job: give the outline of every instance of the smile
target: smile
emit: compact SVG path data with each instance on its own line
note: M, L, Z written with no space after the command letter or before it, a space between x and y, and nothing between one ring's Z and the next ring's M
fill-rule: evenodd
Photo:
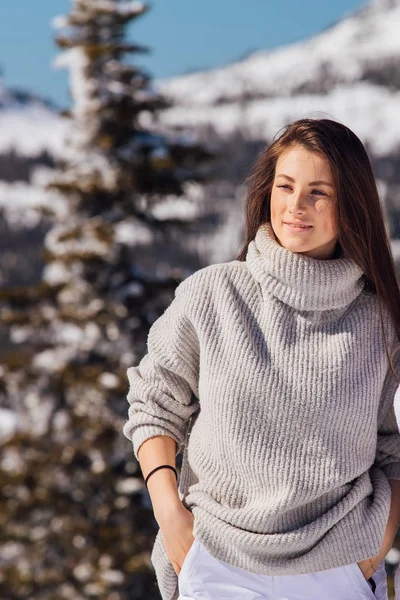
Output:
M302 233L310 230L314 227L311 225L312 226L302 225L297 225L299 224L293 225L288 223L284 223L291 231L296 232L300 232Z

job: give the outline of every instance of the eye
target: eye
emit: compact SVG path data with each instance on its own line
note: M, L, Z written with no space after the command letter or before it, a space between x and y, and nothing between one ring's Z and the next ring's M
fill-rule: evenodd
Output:
M317 192L317 195L321 195L326 196L327 194L323 192L322 191L317 189L313 189L312 192ZM279 188L290 189L290 186L287 184L284 184L280 185L275 186Z

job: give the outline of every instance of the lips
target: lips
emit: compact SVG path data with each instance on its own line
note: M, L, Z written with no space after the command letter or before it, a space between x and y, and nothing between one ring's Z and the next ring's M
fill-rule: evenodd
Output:
M308 229L312 228L312 225L310 225L303 223L293 223L285 222L286 225L292 228L297 229L299 228L304 229Z

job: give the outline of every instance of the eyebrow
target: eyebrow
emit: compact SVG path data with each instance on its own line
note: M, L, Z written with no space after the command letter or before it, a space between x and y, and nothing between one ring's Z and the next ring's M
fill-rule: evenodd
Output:
M318 180L318 181L309 182L309 185L326 185L331 187L335 187L330 183L322 180ZM280 174L276 176L279 177L283 177L287 179L292 182L296 181L291 177L285 174Z

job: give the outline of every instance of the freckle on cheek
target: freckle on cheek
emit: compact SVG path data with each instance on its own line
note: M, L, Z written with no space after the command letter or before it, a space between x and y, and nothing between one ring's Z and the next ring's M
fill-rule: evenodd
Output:
M321 203L316 204L316 210L319 212L323 212L330 209L328 208L330 208L328 204L324 202L319 202Z

